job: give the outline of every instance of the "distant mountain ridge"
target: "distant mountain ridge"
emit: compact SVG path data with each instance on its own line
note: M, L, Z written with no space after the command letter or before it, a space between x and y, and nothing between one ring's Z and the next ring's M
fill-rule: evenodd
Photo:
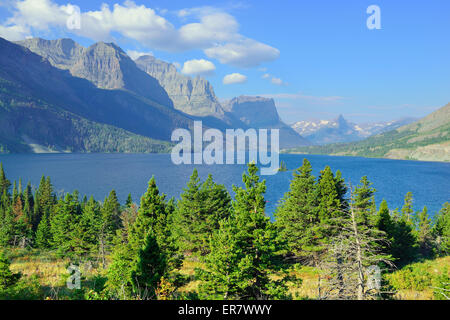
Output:
M333 120L301 121L295 123L291 125L294 130L306 138L314 144L319 145L334 143L358 141L370 136L395 129L416 120L413 118L403 118L403 119L386 122L382 122L361 124L357 124L347 121L341 114L339 117Z
M342 143L319 146L302 147L286 150L286 152L313 154L344 155L370 157L379 157L395 159L403 159L433 161L450 161L450 103L425 117L412 123L400 127L396 129L369 137L361 141L349 143Z

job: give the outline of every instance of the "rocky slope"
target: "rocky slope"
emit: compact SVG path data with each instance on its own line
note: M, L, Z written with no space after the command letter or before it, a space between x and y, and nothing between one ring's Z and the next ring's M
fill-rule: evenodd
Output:
M214 92L212 85L205 79L199 76L192 78L179 73L174 65L158 59L149 55L144 55L135 60L137 66L151 76L158 80L160 84L166 91L173 102L175 108L191 115L200 116L213 116L220 118L224 118L224 112Z

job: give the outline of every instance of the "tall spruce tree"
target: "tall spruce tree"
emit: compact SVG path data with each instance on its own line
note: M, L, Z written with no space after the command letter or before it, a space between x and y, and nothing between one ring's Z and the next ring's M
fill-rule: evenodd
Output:
M193 173L177 204L173 219L174 227L174 235L177 240L177 244L182 251L188 251L196 254L205 255L208 251L208 240L214 229L218 228L220 220L229 216L231 208L231 199L225 187L214 183L211 174L202 185L196 169L194 169Z
M276 224L281 240L287 244L288 248L288 255L305 258L309 261L312 257L312 254L323 249L318 241L319 237L322 233L318 211L318 195L314 176L312 174L312 168L310 162L304 158L302 166L293 173L294 178L291 181L289 190L284 196L275 212Z
M433 227L433 233L436 240L437 253L441 256L450 255L450 203L446 202L441 209L435 219L435 223Z
M434 250L434 242L432 228L432 222L429 217L427 207L425 206L418 216L418 224L417 237L420 253L424 258L429 258L433 256Z
M15 285L22 275L13 273L10 269L10 263L9 261L2 250L0 250L0 291L7 289L12 286Z
M134 291L140 298L149 299L156 299L155 292L162 276L163 276L166 271L166 258L163 251L159 247L157 239L152 230L146 235L143 247L139 250L138 257L132 270L131 277Z
M363 176L360 181L360 184L356 186L353 193L352 203L353 209L354 207L356 217L360 225L365 226L369 228L373 226L375 222L376 208L374 199L375 189L371 187L372 183L368 180L367 176Z

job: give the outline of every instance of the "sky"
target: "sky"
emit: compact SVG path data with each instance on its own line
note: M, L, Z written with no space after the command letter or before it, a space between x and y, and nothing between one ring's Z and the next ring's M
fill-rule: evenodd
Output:
M217 96L223 100L242 95L256 95L274 98L281 118L288 123L304 120L332 119L341 114L346 118L357 123L385 121L407 117L422 117L450 102L450 1L446 0L369 0L256 0L252 1L148 0L121 1L75 0L68 1L52 0L0 0L0 36L12 41L32 37L51 39L70 37L86 47L98 41L115 42L133 58L147 53L176 65L180 72L192 76L200 75L208 79L214 87ZM372 5L378 6L379 15L375 16L376 11L367 9ZM368 28L368 24L378 28Z

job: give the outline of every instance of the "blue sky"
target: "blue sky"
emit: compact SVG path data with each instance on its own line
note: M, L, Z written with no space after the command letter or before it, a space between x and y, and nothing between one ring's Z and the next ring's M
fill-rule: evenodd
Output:
M287 122L312 119L331 119L340 114L355 122L368 122L394 119L408 116L421 117L450 102L450 0L414 1L349 0L335 1L268 0L248 1L118 1L2 0L0 7L0 36L15 41L28 36L37 36L49 39L70 37L86 46L98 41L115 42L131 55L150 52L158 58L176 63L180 70L193 76L199 73L211 81L219 98L225 99L244 94L274 97L281 117ZM381 29L369 30L366 25L368 5L378 5L381 12ZM78 6L81 12L80 29L68 29L66 22L73 10L72 4Z

